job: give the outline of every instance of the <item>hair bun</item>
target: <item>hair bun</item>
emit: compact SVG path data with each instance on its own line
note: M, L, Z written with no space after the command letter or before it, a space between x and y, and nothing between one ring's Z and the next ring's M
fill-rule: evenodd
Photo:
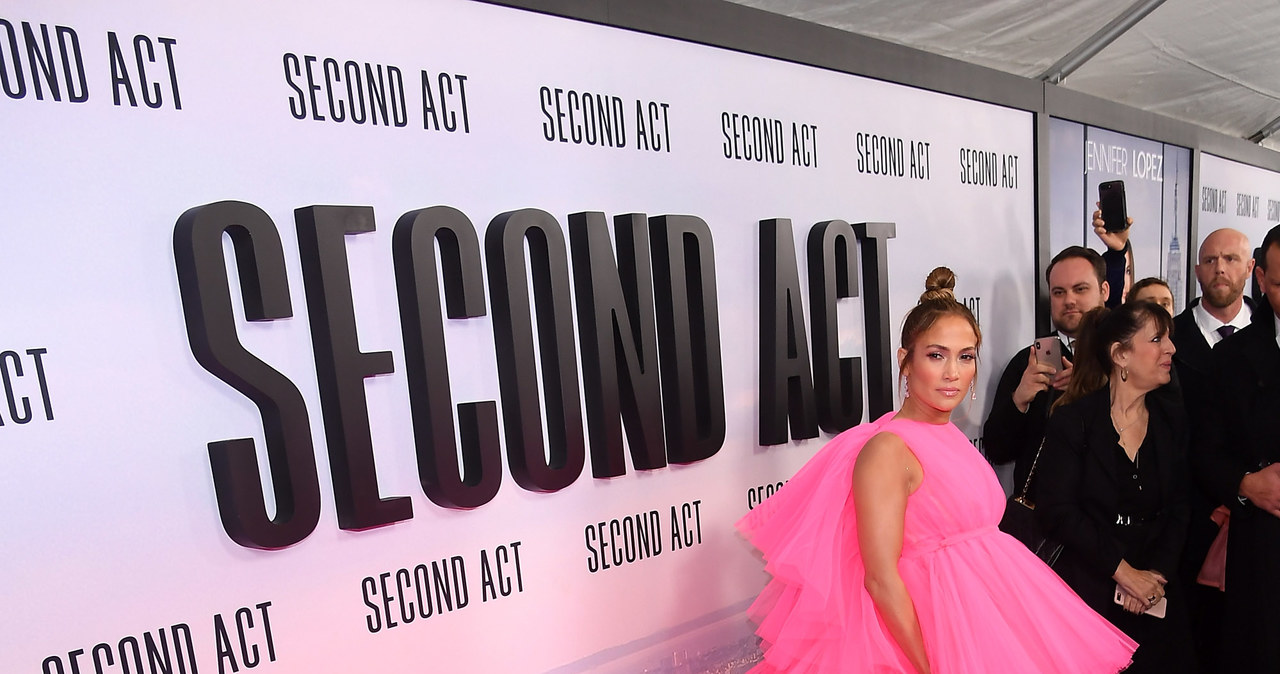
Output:
M925 291L920 297L919 303L940 300L946 300L955 301L954 289L955 285L955 273L947 267L937 267L930 272L925 281Z

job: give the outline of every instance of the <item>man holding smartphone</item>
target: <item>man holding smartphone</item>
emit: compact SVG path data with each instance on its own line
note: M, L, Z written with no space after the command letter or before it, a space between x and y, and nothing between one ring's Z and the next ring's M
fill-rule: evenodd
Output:
M1019 351L1011 360L1001 376L994 396L992 409L984 425L983 444L988 460L997 464L1015 461L1014 484L1020 490L1027 477L1043 436L1051 403L1070 383L1072 347L1083 318L1087 312L1102 305L1109 292L1105 264L1097 251L1081 246L1071 246L1053 256L1046 273L1050 294L1050 314L1057 332L1048 339L1037 340L1040 350L1031 345ZM1050 362L1052 347L1045 348L1055 337L1062 357L1060 363ZM1034 483L1028 493L1034 503L1036 490Z

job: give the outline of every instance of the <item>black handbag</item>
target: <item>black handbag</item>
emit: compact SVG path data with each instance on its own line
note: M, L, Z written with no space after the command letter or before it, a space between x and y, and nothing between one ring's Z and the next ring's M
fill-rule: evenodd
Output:
M1047 536L1039 522L1035 512L1035 505L1027 496L1044 443L1043 438L1020 494L1009 497L1002 519L999 524L999 529L1020 541L1050 567L1054 565L1063 549L1063 545Z

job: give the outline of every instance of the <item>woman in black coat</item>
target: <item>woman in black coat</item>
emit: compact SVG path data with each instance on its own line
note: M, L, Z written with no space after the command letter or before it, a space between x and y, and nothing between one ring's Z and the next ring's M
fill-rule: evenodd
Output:
M1092 607L1140 644L1129 672L1195 672L1185 597L1176 574L1188 520L1189 467L1185 419L1178 397L1157 392L1170 381L1174 347L1170 339L1171 317L1154 303L1137 302L1112 309L1096 309L1086 317L1078 343L1071 385L1050 416L1037 474L1039 516L1049 535L1064 543L1054 569Z

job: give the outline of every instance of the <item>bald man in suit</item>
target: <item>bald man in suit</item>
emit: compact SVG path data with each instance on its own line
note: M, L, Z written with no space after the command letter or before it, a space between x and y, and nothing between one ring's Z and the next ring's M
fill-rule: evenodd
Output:
M1212 375L1208 409L1200 444L1192 450L1197 477L1214 498L1232 508L1226 565L1225 605L1223 613L1222 650L1215 672L1280 672L1280 340L1280 225L1267 232L1254 274L1267 303L1253 312L1251 323L1214 347L1211 359Z
M1217 392L1212 387L1213 374L1212 353L1217 344L1227 336L1249 325L1253 309L1252 299L1245 297L1245 288L1255 266L1247 236L1235 229L1223 228L1210 233L1202 242L1194 269L1202 294L1175 318L1173 338L1176 348L1174 363L1188 418L1193 447L1203 440L1205 415ZM1192 494L1190 523L1180 569L1183 584L1187 591L1197 650L1203 671L1213 671L1220 643L1216 636L1222 617L1223 596L1219 588L1198 585L1196 579L1211 544L1218 531L1218 526L1211 517L1214 509L1223 502L1204 489L1195 489Z

